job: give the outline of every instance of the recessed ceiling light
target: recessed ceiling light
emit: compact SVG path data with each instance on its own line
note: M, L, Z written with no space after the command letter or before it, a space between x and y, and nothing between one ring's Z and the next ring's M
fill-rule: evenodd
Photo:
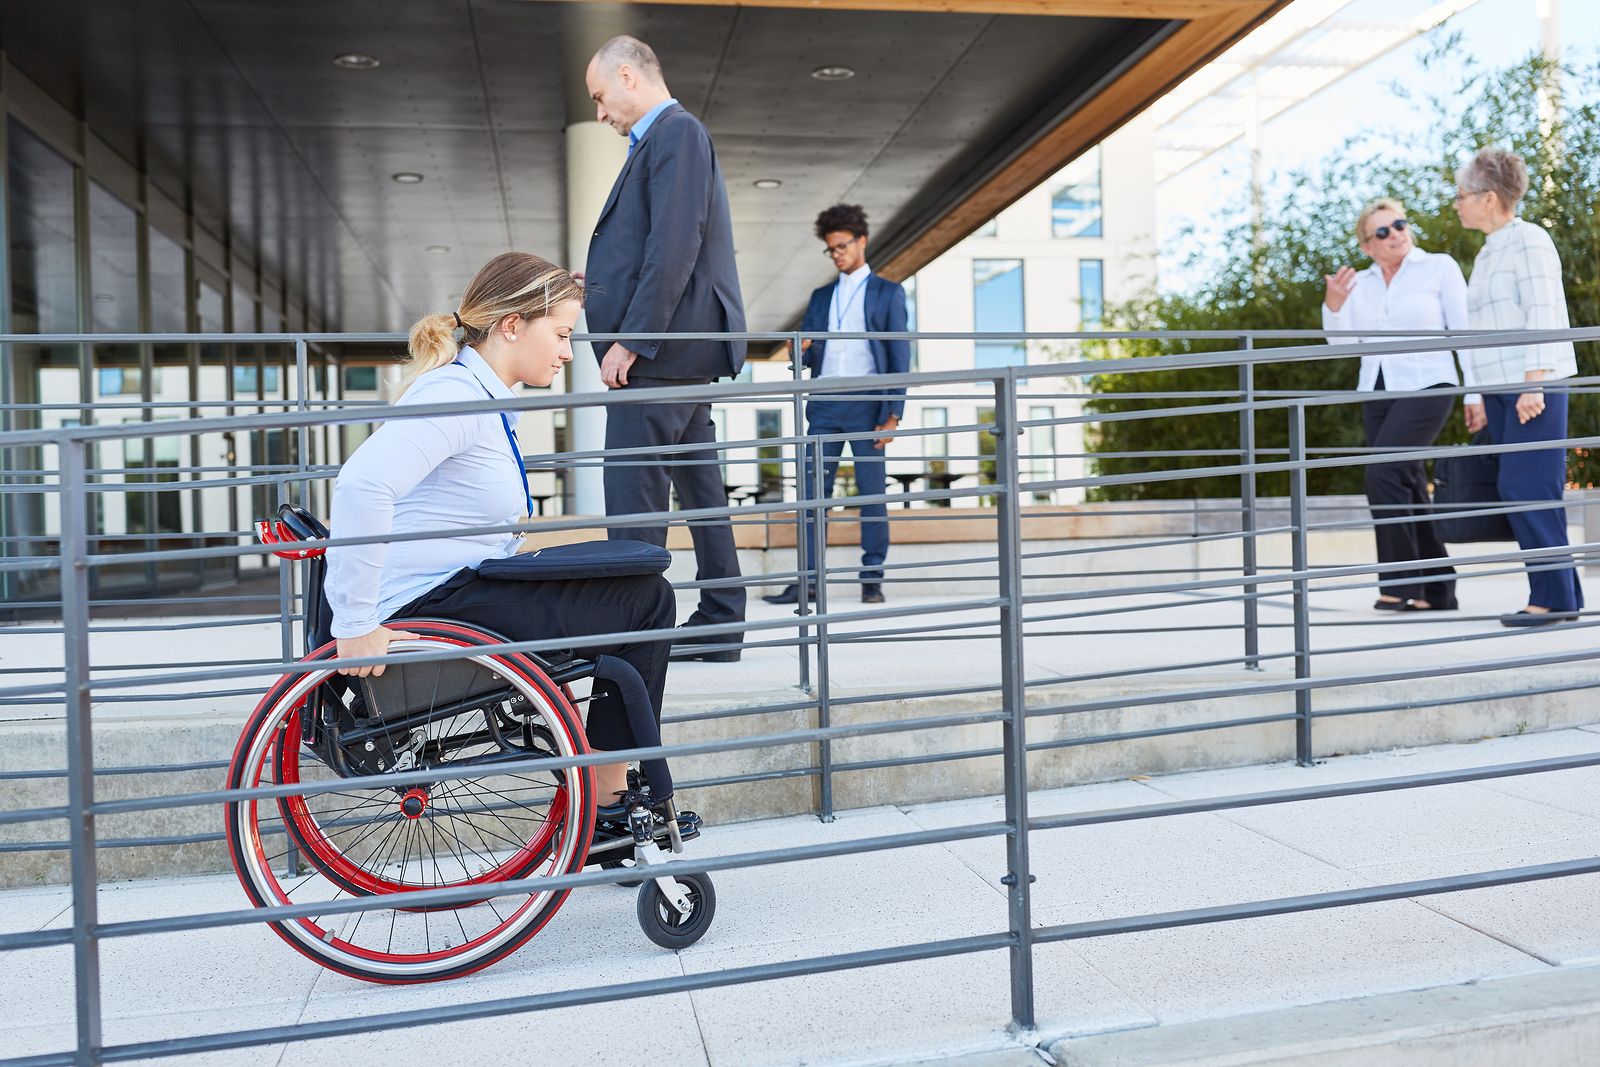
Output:
M752 184L755 189L770 190L780 188L782 184L782 180L769 178L755 180Z
M422 174L414 172L398 172L391 175L391 179L395 182L401 184L417 184L423 182L424 178Z
M439 244L427 246L426 250L429 254L442 255L449 253L451 251L450 246Z
M349 52L336 55L333 60L334 64L344 69L355 70L369 70L380 66L380 61L371 55L355 52Z
M95 293L92 300L96 303L110 303L115 302L115 296L109 293Z
M811 73L812 78L821 81L830 82L847 80L855 76L855 70L847 66L839 65L826 65L814 69Z

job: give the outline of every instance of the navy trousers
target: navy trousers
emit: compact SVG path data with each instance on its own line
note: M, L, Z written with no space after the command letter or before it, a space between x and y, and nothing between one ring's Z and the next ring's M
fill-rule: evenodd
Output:
M1497 488L1503 502L1562 501L1566 474L1566 456L1563 447L1546 450L1500 454ZM1567 436L1568 394L1545 388L1545 411L1525 424L1520 423L1515 409L1517 393L1485 394L1484 399L1490 437L1497 444L1561 440ZM1530 593L1529 604L1555 611L1578 611L1584 606L1581 585L1570 556L1546 556L1528 560ZM1550 509L1510 514L1509 519L1521 549L1534 549L1568 545L1565 508Z
M877 427L878 400L812 402L807 409L808 432L816 434L861 433L867 435L847 441L839 440L822 442L823 496L832 497L837 469L847 443L853 456L854 476L858 494L870 496L885 495L887 483L884 450L876 448L871 434ZM890 542L886 503L862 505L860 509L862 560L860 581L865 584L880 583ZM805 544L803 552L804 566L808 571L816 568L812 513L807 513ZM814 500L815 466L814 450L808 447L805 477L800 496Z

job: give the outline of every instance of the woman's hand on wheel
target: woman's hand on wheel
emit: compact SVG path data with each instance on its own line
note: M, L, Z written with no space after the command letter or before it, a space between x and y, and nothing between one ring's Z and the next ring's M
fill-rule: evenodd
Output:
M1484 429L1487 424L1486 412L1483 404L1469 404L1464 404L1464 419L1466 427L1469 433L1476 433Z
M420 635L404 631L395 631L382 626L360 637L336 639L336 653L338 659L379 657L388 654L390 643L395 640L417 639ZM366 666L340 668L338 674L359 677L380 676L385 672L384 664Z

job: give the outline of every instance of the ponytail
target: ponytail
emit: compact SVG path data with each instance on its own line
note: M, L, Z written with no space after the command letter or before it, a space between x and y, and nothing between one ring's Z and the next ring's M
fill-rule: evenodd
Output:
M583 287L566 271L531 253L510 252L501 254L480 269L464 291L460 311L428 315L416 322L409 333L408 364L399 393L403 393L421 375L451 363L464 345L477 345L487 337L496 324L512 313L526 320L548 317L554 307L569 300L583 301ZM457 328L463 333L460 341L455 338Z

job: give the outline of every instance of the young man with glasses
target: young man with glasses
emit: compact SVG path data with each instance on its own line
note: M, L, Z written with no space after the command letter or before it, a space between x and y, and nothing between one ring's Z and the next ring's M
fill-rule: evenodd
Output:
M904 332L907 328L907 300L903 286L875 275L865 261L869 232L866 212L858 205L838 204L819 213L814 229L839 277L813 292L801 327L805 332ZM904 388L863 388L844 393L814 395L806 407L808 433L823 435L852 434L856 437L822 442L823 495L831 498L839 460L847 444L853 456L856 490L862 496L883 496L886 490L885 451L891 435L898 426L904 405ZM803 341L803 361L813 378L853 378L909 372L910 342L891 340ZM862 561L860 576L862 603L883 603L882 572L890 541L885 502L860 506ZM802 554L804 572L814 572L807 588L815 595L813 534L809 520ZM815 456L809 453L801 498L813 498ZM798 603L798 584L763 599L774 604Z

